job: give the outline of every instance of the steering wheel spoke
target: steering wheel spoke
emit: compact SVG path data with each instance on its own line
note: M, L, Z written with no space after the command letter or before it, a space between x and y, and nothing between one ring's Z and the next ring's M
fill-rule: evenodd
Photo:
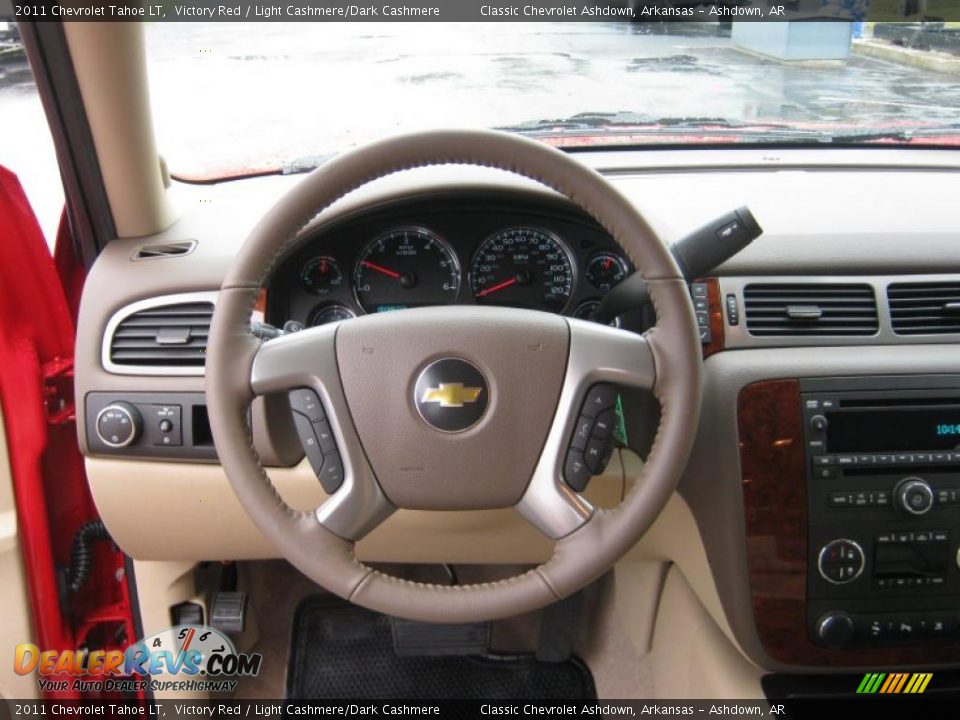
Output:
M580 494L595 469L605 465L611 445L615 414L616 386L652 389L656 378L654 357L646 337L583 320L569 319L570 345L568 362L555 419L548 435L542 455L527 489L517 506L519 512L549 537L558 539L573 533L590 519L594 508Z
M335 349L336 325L326 325L271 340L261 345L254 358L251 373L251 388L256 395L288 392L297 433L309 461L321 484L330 497L315 512L318 521L329 530L342 538L353 541L361 539L396 510L384 495L365 457L341 387Z

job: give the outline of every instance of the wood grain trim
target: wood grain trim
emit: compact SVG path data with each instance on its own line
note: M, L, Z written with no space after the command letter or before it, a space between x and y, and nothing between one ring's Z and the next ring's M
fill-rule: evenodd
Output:
M809 640L806 625L807 511L805 460L799 384L797 378L756 382L743 388L738 399L738 423L748 569L754 617L759 638L764 649L772 659L789 665L836 667L870 666L874 667L956 663L960 650L956 645L918 648L830 649L816 645Z

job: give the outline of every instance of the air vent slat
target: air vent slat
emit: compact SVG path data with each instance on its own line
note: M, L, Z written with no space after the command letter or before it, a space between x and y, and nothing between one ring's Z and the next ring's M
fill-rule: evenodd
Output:
M747 331L754 336L860 336L877 334L879 327L876 302L872 287L864 284L784 283L762 284L748 284L744 289L744 300ZM812 315L798 310L812 311Z
M213 302L188 302L145 308L124 318L117 326L110 341L110 359L115 365L168 367L203 367L205 360L207 342L213 310Z
M167 243L153 244L140 246L135 252L131 258L136 261L176 257L186 255L193 251L196 246L196 241L190 240L186 241L179 241Z
M896 283L888 286L888 300L893 330L898 335L945 334L960 333L960 318L956 311L956 305L960 303L960 283L933 282L931 283Z

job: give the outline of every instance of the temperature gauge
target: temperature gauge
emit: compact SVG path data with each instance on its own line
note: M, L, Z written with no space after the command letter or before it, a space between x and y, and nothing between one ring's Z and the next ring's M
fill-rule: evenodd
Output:
M329 256L318 256L309 260L300 271L300 282L303 288L312 293L319 296L326 296L343 286L344 276L337 262Z
M625 279L629 273L626 261L618 255L607 252L601 252L591 258L588 262L586 268L586 275L589 281L594 287L602 292L608 291Z

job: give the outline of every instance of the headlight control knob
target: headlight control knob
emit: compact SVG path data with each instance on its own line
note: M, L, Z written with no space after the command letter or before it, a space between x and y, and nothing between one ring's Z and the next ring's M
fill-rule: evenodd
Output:
M934 501L934 494L929 484L923 479L916 477L909 477L902 480L897 486L895 492L895 498L901 510L913 515L922 515L926 513L932 508Z
M114 402L105 407L98 413L95 424L98 437L106 445L112 448L124 448L136 441L140 434L143 425L141 416L137 409L131 404L126 402Z

